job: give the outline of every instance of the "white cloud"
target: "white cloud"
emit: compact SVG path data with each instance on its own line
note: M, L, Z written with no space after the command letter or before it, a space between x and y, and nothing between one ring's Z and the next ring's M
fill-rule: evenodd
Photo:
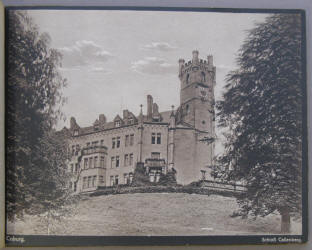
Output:
M170 51L176 49L176 47L169 44L170 43L164 42L152 42L151 44L147 44L143 46L143 49L150 50L166 51Z
M176 74L177 70L178 70L177 65L173 65L165 61L164 59L155 57L145 57L144 59L133 62L131 68L135 71L139 73L150 74Z
M63 70L70 69L80 69L81 67L96 68L100 67L112 57L113 57L111 53L105 50L99 45L98 45L92 41L82 40L77 41L71 46L60 48L59 47L59 51L63 54L62 66Z

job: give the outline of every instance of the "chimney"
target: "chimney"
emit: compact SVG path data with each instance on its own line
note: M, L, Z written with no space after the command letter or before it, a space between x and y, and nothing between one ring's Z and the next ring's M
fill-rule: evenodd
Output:
M152 111L153 103L153 99L151 95L148 95L147 98L147 116L148 118L152 118Z
M153 103L153 116L155 116L159 115L158 106L156 103Z
M129 115L129 111L127 110L123 110L123 119L127 119Z
M70 128L71 130L76 128L77 126L77 125L76 121L74 117L71 117L70 120Z
M208 65L214 66L213 65L213 56L212 55L208 55L207 59L208 61Z
M102 124L106 123L106 118L104 114L100 114L99 117L99 123Z

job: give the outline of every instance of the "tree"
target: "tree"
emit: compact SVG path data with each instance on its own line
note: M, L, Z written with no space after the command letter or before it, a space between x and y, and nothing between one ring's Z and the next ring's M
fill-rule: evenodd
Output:
M222 101L217 103L217 114L219 121L219 127L228 128L226 135L225 152L219 160L219 171L225 180L244 181L248 187L244 196L240 197L238 201L240 208L238 215L245 217L249 215L260 216L265 216L278 210L281 216L281 231L286 233L290 231L290 216L301 216L301 182L302 174L301 163L302 151L301 147L302 141L302 87L303 83L302 68L302 46L301 17L297 14L275 14L268 17L264 23L258 24L251 30L240 51L237 61L239 68L228 74Z
M58 71L61 61L61 55L57 50L49 48L50 38L46 33L40 34L38 29L24 11L9 10L8 15L7 60L7 71L6 96L7 100L6 129L7 138L6 149L6 209L8 218L12 219L16 216L22 216L24 211L30 211L35 208L48 208L47 199L51 203L55 192L63 192L56 178L60 176L56 173L59 169L51 166L56 162L63 162L62 153L52 150L57 150L56 141L50 141L53 127L62 115L60 108L65 100L60 92L67 82L61 76ZM48 150L43 153L43 149ZM50 142L50 148L47 147Z

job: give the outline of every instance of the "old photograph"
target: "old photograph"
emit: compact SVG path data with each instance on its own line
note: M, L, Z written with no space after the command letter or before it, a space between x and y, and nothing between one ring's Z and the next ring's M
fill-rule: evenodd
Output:
M300 243L305 230L304 207L306 164L306 118L305 46L304 13L299 11L270 12L212 11L133 9L16 9L6 10L6 104L6 240L8 244L23 244L27 236L259 236L258 243Z

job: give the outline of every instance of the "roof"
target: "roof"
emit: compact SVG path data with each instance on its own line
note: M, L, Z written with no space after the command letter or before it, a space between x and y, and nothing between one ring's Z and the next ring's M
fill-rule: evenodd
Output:
M94 129L94 126L82 127L80 127L79 131L79 135L83 135L97 132L102 131L113 129L115 128L114 121L110 122L108 122L103 124L99 124L99 129L97 130ZM147 116L145 115L143 115L143 122L151 122L156 124L159 123L169 123L170 119L170 116L172 111L171 110L169 111L160 112L160 114L162 118L161 122L156 122L148 121ZM135 118L139 119L139 115ZM119 119L123 120L122 118ZM123 127L125 126L120 126Z

